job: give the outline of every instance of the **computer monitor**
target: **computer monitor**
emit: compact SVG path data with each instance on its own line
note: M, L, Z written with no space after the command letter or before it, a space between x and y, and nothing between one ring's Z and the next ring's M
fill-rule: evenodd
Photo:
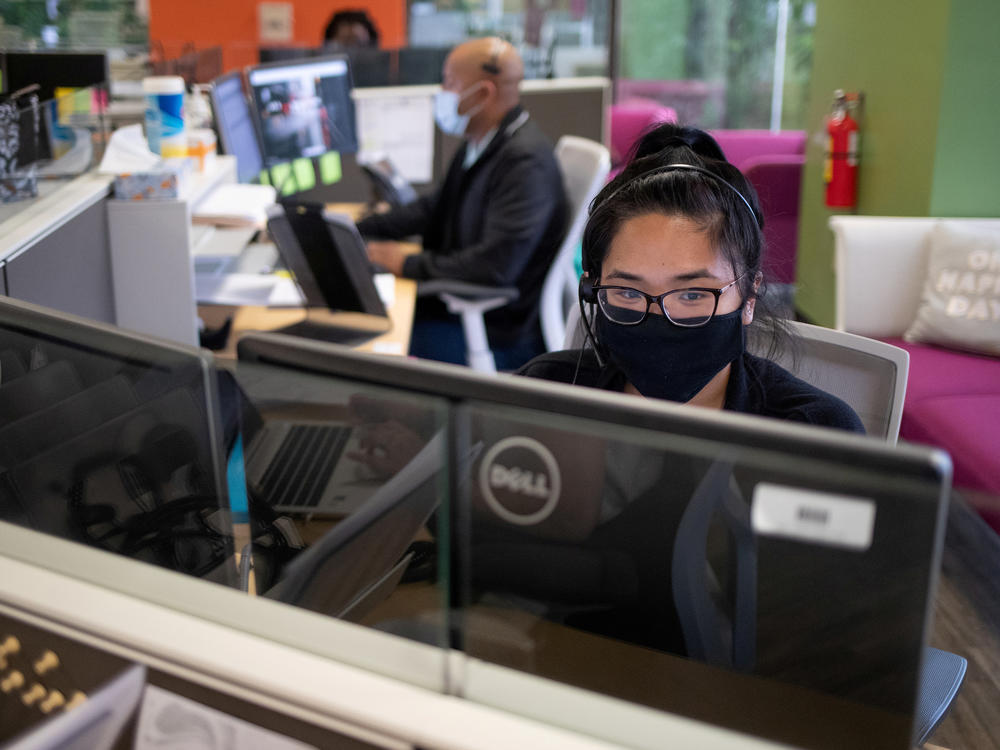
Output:
M398 85L440 84L442 80L444 63L452 47L406 47L398 50Z
M355 87L381 87L393 85L395 82L393 74L393 51L370 48L359 47L344 49L350 60L352 80Z
M83 88L107 83L109 79L107 54L103 51L5 51L4 91L12 92L32 84L40 84L39 95L41 102L55 98L55 89L62 87Z
M489 376L435 363L367 355L320 343L258 333L240 339L239 362L270 365L363 385L448 400L453 450L460 453L479 443L482 451L462 490L456 476L450 512L452 604L461 630L456 640L472 656L563 682L803 748L871 747L909 749L914 734L914 712L944 528L950 465L943 453L825 429L505 376ZM510 624L541 617L512 638ZM518 611L517 617L490 616L497 609Z
M257 179L264 166L259 137L246 95L243 88L242 74L236 71L217 78L211 83L210 100L217 132L223 153L235 155L237 163L237 174L239 182L250 182Z
M0 519L163 567L234 586L238 585L224 458L227 439L235 439L235 420L229 431L218 399L216 378L209 352L144 337L110 326L4 297L0 308Z
M265 162L269 165L298 158L319 156L329 151L356 153L358 146L354 106L351 96L352 87L348 62L346 56L339 55L291 62L281 62L251 67L246 72L252 100L252 109L260 134Z
M268 63L294 61L318 56L319 48L299 47L261 47L259 50L259 59L260 63Z
M362 240L353 222L347 217L326 211L322 205L285 201L268 208L268 226L282 259L291 271L308 307L359 312L386 318L386 310L374 284L372 269Z

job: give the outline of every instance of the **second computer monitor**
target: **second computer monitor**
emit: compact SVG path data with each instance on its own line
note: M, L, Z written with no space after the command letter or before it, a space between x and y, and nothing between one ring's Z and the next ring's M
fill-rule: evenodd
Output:
M249 105L243 89L242 76L240 72L233 72L215 79L212 83L210 98L216 126L223 152L236 156L238 178L240 182L249 182L257 178L264 166L259 142Z
M270 64L249 68L248 73L252 111L258 125L265 162L272 164L297 158L318 156L329 151L353 153L358 149L354 106L351 97L352 86L348 61L343 55Z

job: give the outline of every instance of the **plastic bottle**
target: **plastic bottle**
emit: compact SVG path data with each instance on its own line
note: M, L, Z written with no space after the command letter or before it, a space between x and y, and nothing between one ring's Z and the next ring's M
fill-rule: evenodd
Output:
M145 118L146 135L150 150L165 157L186 155L187 146L184 117L184 102L185 86L183 78L178 76L159 76L143 78L143 89L146 101Z

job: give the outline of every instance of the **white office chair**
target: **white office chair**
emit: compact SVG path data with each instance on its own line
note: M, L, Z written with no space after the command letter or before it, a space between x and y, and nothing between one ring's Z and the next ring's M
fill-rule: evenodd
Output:
M581 239L588 216L588 206L604 184L610 169L610 152L602 145L590 140L574 136L562 136L556 146L555 153L562 173L570 210L571 221L566 235L545 279L540 301L540 316L546 348L549 352L561 348L566 334L568 311L576 306L578 281L574 260L576 249Z
M904 349L879 341L850 333L794 321L788 321L798 345L773 357L776 362L803 380L842 399L857 413L869 435L882 438L893 445L897 441L904 402L910 356ZM756 347L751 337L750 350L756 354Z
M545 279L540 300L540 314L546 348L550 350L559 348L564 336L567 310L576 300L577 277L574 266L574 254L586 222L589 203L604 183L610 168L610 153L599 143L575 136L562 136L556 144L555 155L561 170L568 201L570 221L565 238L554 258ZM487 372L496 372L495 360L490 349L483 316L487 312L507 304L517 297L518 289L510 287L489 287L446 280L436 280L421 283L419 294L435 293L445 303L449 311L461 317L469 364L472 368Z
M795 321L787 321L796 344L773 358L777 363L803 380L842 399L855 410L869 435L882 438L893 445L897 440L905 395L910 355L904 349L876 340L853 334ZM575 306L569 313L563 349L582 348L585 338L578 310ZM751 352L764 355L764 343L751 337L748 345Z

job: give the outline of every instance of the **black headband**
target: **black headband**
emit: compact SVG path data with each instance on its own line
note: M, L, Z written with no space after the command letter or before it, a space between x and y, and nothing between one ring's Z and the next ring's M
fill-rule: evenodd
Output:
M676 171L693 171L707 175L732 190L747 208L758 228L762 228L761 221L746 197L732 184L714 172L704 167L688 164L674 163L646 171L628 180L603 201L601 205L606 203L636 180L658 174Z

